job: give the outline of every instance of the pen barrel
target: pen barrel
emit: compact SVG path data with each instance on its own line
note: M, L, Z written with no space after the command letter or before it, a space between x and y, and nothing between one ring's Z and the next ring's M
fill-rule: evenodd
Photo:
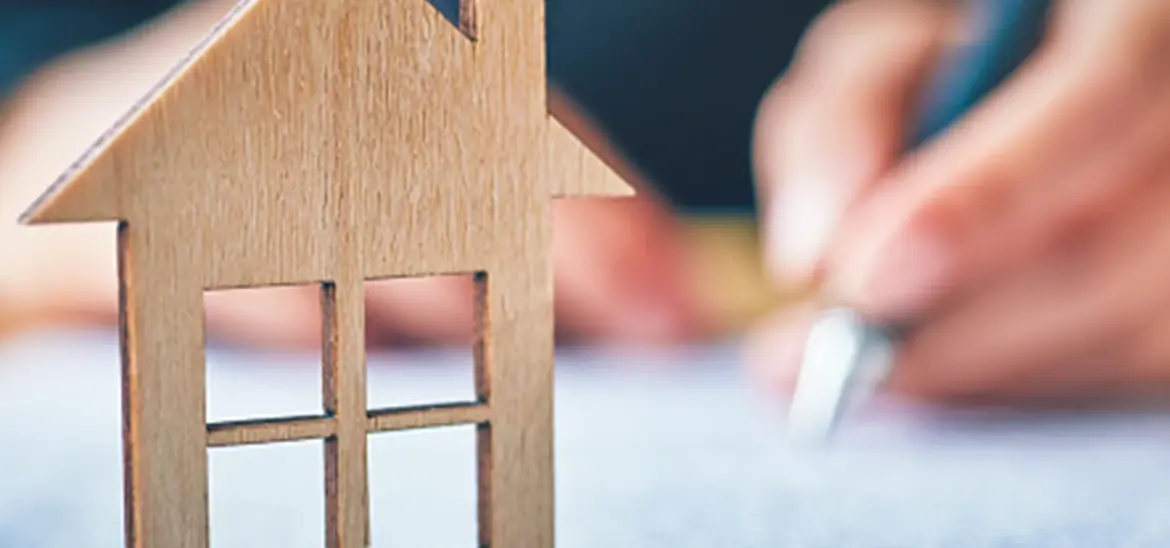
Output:
M970 14L961 21L970 27L961 32L967 39L945 50L939 60L926 89L926 102L917 122L917 129L907 146L915 149L944 131L959 119L1015 72L1040 45L1046 30L1052 0L976 0L968 3Z
M968 39L944 51L926 87L924 104L917 120L917 129L908 144L908 149L917 148L947 130L1008 79L1039 47L1046 32L1052 0L976 0L968 3L971 14L962 21L969 26L963 33ZM913 328L910 323L872 326L873 336L892 341L902 340Z

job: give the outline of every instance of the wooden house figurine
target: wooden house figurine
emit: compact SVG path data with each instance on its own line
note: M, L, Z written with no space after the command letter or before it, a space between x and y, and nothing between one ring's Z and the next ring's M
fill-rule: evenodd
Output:
M633 190L548 111L544 0L462 0L459 29L425 0L245 0L235 7L192 52L25 213L24 224L117 221L123 384L126 544L133 548L206 548L209 543L207 451L209 447L313 439L325 440L326 539L329 547L361 547L370 544L365 438L371 432L461 424L478 424L479 545L503 548L545 548L553 545L553 302L550 250L552 197L577 195L629 195ZM205 290L320 283L324 317L323 403L320 415L208 424L205 413L203 297ZM363 283L376 278L473 273L477 284L478 332L475 345L477 402L371 411L366 406Z

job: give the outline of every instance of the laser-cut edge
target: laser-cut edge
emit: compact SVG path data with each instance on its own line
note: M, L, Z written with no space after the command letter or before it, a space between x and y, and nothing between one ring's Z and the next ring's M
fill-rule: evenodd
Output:
M492 382L492 343L491 339L492 313L489 297L492 291L490 272L478 271L473 274L474 324L473 351L473 361L475 392L478 401L488 409L489 419L475 425L476 500L476 514L478 543L480 547L492 547L492 526L493 520L491 500L493 485L492 463L493 457L491 440Z
M211 422L207 423L208 447L213 448L279 443L317 439L323 440L336 434L336 425L332 416L325 414L315 415L294 415L269 418L253 418ZM367 414L366 434L370 434L408 430L422 430L452 426L484 424L490 422L491 409L488 405L476 402L446 402L434 404L371 409Z
M211 448L232 447L301 441L326 438L335 434L336 428L331 417L323 415L307 415L260 419L247 419L207 423L207 446Z
M123 535L127 546L132 547L137 545L133 512L137 505L137 501L134 495L132 469L132 453L136 448L136 429L129 396L135 388L133 353L130 347L130 299L135 298L135 292L131 290L133 285L131 261L132 246L130 240L129 223L120 220L116 227L116 263L118 286L118 314L120 387L122 460Z
M479 0L459 0L459 8L458 27L470 40L474 42L478 40L479 23L478 19L479 9Z

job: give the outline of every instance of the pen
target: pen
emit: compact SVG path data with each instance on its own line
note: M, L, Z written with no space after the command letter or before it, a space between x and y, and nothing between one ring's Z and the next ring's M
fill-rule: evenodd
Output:
M856 311L844 306L828 306L814 324L807 340L788 417L790 435L800 441L822 441L830 437L841 417L853 403L876 390L889 372L895 357L898 344L912 328L908 325L881 325L870 323ZM1047 21L1051 0L977 0L967 3L967 39L943 54L929 83L926 104L908 146L913 149L944 131L1016 70L1040 43Z

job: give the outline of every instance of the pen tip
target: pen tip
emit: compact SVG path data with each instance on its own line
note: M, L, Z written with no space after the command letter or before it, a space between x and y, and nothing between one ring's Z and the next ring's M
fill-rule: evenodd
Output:
M890 361L887 342L881 332L868 325L854 310L837 308L825 311L813 326L807 341L788 415L788 438L795 444L823 444L829 439L837 425L841 414L845 412L855 392L869 391L883 379Z

